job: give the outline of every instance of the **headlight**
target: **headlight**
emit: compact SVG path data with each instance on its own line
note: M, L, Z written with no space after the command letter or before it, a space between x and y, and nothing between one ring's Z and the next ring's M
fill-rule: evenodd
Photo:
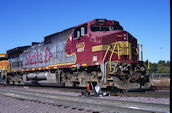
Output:
M123 33L123 40L126 40L126 33Z

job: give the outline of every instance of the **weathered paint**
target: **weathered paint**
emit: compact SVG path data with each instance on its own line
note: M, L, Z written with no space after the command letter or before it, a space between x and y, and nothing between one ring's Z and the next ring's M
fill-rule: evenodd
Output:
M137 40L133 37L126 37L126 40L123 39L123 33L126 33L128 36L128 32L122 30L100 31L96 32L92 32L90 29L90 25L94 24L105 25L113 26L114 22L115 21L106 20L106 23L97 23L96 19L88 22L66 30L59 33L56 33L46 37L45 38L44 42L30 46L30 47L25 49L19 56L18 58L14 58L10 59L11 65L15 62L22 62L21 66L17 67L12 66L12 72L13 71L20 71L22 70L27 71L31 71L48 69L67 68L74 67L78 64L81 66L92 66L97 64L101 65L105 52L109 44L115 44L119 43L120 44L119 51L115 50L114 54L112 57L112 61L120 60L120 61L124 60L126 62L137 62L138 60L136 49L133 45L137 45ZM74 39L74 29L79 28L82 26L87 26L87 34L76 39ZM93 61L93 56L97 56L97 61ZM110 56L111 52L109 52L107 56L107 61ZM125 47L129 49L125 50L121 48Z

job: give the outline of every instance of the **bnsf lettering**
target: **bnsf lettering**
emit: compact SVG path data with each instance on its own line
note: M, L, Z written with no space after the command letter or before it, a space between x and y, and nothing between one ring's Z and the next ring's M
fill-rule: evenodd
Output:
M44 52L45 54L45 58L43 61L43 54L42 53L38 53L31 56L28 52L25 57L26 59L26 65L30 65L40 63L46 62L45 63L49 61L53 56L52 53L49 48L45 48Z

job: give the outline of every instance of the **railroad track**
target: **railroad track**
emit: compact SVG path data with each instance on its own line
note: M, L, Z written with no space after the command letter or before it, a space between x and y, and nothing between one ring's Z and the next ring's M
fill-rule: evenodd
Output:
M126 91L126 92L119 89L113 90L102 89L102 92L106 92L110 93L111 96L119 96L117 95L121 96L134 97L147 97L160 98L164 97L165 98L169 98L170 96L170 94L169 87L165 89L161 88L160 91L158 88L157 90L151 89L138 89L130 90ZM56 86L40 86L24 85L0 85L0 87L6 87L10 88L9 87L13 88L17 87L21 88L26 87L34 89L47 89L47 90L49 89L58 90L66 92L74 92L81 93L85 91L87 89L85 88L77 87L79 88L74 87L70 87Z
M16 98L18 99L22 99L26 100L33 101L50 104L59 105L68 106L81 109L91 110L101 112L106 111L111 113L112 112L133 113L137 112L142 113L150 113L155 112L159 113L164 112L169 112L169 105L163 104L155 104L139 102L128 101L114 100L91 97L74 96L64 95L54 94L32 91L26 91L15 89L11 89L0 87L0 94L3 95Z

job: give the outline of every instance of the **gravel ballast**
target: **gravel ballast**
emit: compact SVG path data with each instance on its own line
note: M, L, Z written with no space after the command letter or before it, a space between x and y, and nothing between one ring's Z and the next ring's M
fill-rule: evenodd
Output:
M8 97L1 95L0 96L0 113L92 113L95 111L90 111L82 109L73 108L68 106L60 106L48 104L35 102L31 101L15 99L15 98Z
M0 96L0 113L91 113L95 112L92 110L92 111L84 108L80 109L76 107L77 108L73 108L69 106L60 105L56 105L44 103L31 101L19 99L8 97L1 95ZM105 97L97 97L106 99L115 100L131 101L140 102L152 103L159 104L164 104L169 105L169 98L165 97L158 98L150 97L138 97L113 96L109 96ZM81 93L74 92L68 91L63 91L59 89L38 88L25 87L4 87L4 89L10 89L15 90L20 92L25 91L31 91L35 93L37 92L48 93L55 95L67 95L76 97L81 96Z
M127 96L122 96L118 95L120 96L109 96L103 97L104 99L119 100L130 101L141 102L150 103L161 104L165 104L169 105L170 101L170 98L164 97L157 98L151 97L145 97L141 96L137 97ZM69 92L66 91L63 91L58 89L54 89L42 88L38 88L34 89L36 88L26 87L14 87L12 88L12 87L8 89L11 89L21 90L28 91L43 92L46 93L46 92L54 94L65 95L75 96L79 96L82 94L80 93L67 91Z

